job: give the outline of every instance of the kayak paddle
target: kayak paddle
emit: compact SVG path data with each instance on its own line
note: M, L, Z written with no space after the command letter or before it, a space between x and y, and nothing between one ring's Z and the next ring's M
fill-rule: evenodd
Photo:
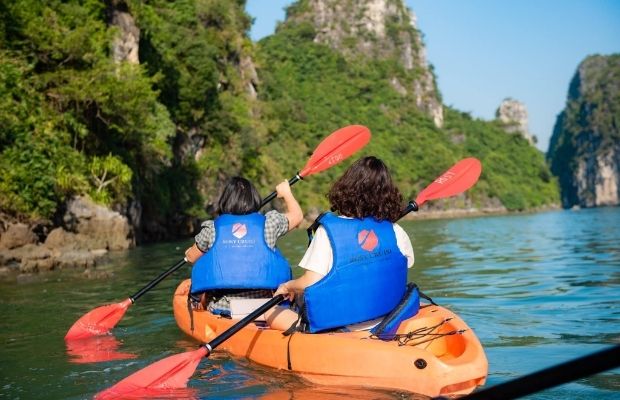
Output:
M344 160L365 146L369 141L371 137L369 129L361 125L349 125L332 133L319 144L302 170L289 180L289 185L292 185L305 177L322 171L328 169ZM262 201L261 207L268 203L278 194L274 191Z
M349 125L333 132L318 145L302 170L288 181L291 186L303 178L330 168L344 160L365 146L371 138L371 133L367 127L360 125ZM122 302L98 307L85 314L74 323L65 336L65 340L74 340L107 333L121 320L129 306L135 303L135 301L185 264L188 261L184 258L162 273L137 292ZM277 193L273 192L262 201L261 208L276 197Z
M477 182L482 170L480 161L476 158L470 157L459 161L420 192L414 201L410 201L408 205L401 215L400 219L412 211L417 211L419 207L428 200L451 197L462 193L470 188Z
M95 396L97 400L132 397L147 393L152 395L154 390L185 388L189 379L196 369L202 358L210 355L213 350L237 332L252 322L270 309L284 300L284 296L280 294L271 299L208 343L203 345L197 350L181 353L162 359L136 372Z
M620 343L603 350L562 363L488 388L479 391L462 397L461 399L476 400L506 400L518 398L550 388L611 369L615 368L620 366ZM444 397L438 399L447 400Z

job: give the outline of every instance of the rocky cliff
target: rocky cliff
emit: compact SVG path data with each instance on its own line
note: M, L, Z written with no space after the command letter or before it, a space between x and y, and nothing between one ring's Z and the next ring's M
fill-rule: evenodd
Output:
M111 250L124 250L135 246L132 228L125 216L95 203L89 197L77 196L69 200L63 214L57 223L45 220L21 222L0 213L0 275L11 270L17 270L22 273L28 273L71 268L86 268L94 266L99 258Z
M126 3L121 0L113 0L108 3L107 13L110 25L116 27L118 31L112 42L112 56L115 62L127 62L133 64L139 64L139 51L140 29L135 25L135 20L129 11Z
M269 136L274 138L260 148L261 158L270 162L265 174L271 183L299 168L316 145L325 135L347 124L363 124L371 130L373 138L361 154L374 154L386 162L405 197L411 199L433 179L459 159L474 156L481 160L486 170L479 184L456 203L437 202L428 206L441 210L459 208L522 210L547 205L559 199L556 182L552 177L541 153L516 134L507 134L503 123L477 120L466 114L440 104L431 68L426 64L421 37L412 21L413 15L400 0L381 1L375 0L356 1L300 0L288 7L286 20L277 27L275 34L264 38L258 44L256 52L259 78L258 99L265 105L263 117L269 121ZM309 215L313 209L326 209L328 205L324 194L346 166L345 162L295 187L295 194Z
M253 47L247 34L251 21L244 11L242 2L203 2L192 0L181 3L163 1L143 2L135 0L108 0L108 23L117 30L112 43L112 55L116 63L138 64L146 69L149 75L158 77L153 88L159 91L159 100L167 109L175 129L174 139L167 141L171 147L172 159L169 166L157 176L157 185L144 185L136 190L127 212L139 242L157 240L190 235L198 225L197 214L204 214L203 208L214 202L220 184L228 175L243 174L243 160L256 151L264 129L260 117L260 105L256 100L259 83L253 60ZM202 199L206 204L196 204Z
M428 65L420 33L416 27L416 16L401 0L366 0L362 1L348 0L302 0L288 8L285 24L299 25L309 21L314 27L314 41L330 46L351 59L362 56L378 60L397 59L405 71L416 77L413 81L406 82L394 74L389 81L394 90L403 95L410 93L415 97L417 107L430 116L436 126L441 128L444 118L440 96L436 88L435 78Z
M591 207L620 204L620 54L606 56L590 56L580 64L570 84L566 106L557 119L547 155L553 173L559 177L563 206L567 208L572 206Z
M503 124L506 131L510 133L519 133L533 146L536 142L535 136L532 135L529 130L529 125L527 108L525 104L512 98L505 98L496 111L496 118Z

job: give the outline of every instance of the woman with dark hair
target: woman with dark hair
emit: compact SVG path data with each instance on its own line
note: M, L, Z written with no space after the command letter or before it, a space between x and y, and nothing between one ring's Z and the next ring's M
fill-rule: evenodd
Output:
M403 208L402 195L393 183L386 165L378 158L370 156L358 160L335 182L328 194L332 211L339 214L327 213L321 217L313 239L299 265L306 272L300 277L281 284L275 294L285 294L287 298L296 300L296 312L289 308L279 307L265 314L271 327L282 330L300 330L308 332L317 332L369 321L370 325L393 309L403 296L407 280L407 269L414 264L414 255L410 239L401 227L394 222L399 218Z
M276 186L277 197L284 199L288 212L282 213L274 210L262 215L258 211L262 202L259 193L249 181L241 177L232 177L225 185L216 204L217 219L203 222L201 230L195 237L195 244L185 251L187 261L195 264L192 271L192 283L189 295L197 307L199 302L203 308L218 314L231 316L231 301L241 299L270 298L279 284L291 278L290 265L275 246L277 239L299 225L303 218L303 213L290 188L288 181L284 181Z

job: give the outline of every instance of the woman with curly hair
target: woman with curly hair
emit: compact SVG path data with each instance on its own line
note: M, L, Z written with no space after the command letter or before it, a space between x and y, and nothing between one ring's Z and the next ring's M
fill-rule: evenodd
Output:
M407 278L407 269L414 264L414 254L409 237L395 221L399 218L403 208L402 196L394 184L386 165L378 158L370 156L358 160L335 182L328 194L332 212L320 216L319 226L312 241L299 265L305 272L301 277L285 282L275 292L295 301L295 308L278 307L265 314L271 328L293 331L318 332L362 323L371 326L395 307L404 295Z

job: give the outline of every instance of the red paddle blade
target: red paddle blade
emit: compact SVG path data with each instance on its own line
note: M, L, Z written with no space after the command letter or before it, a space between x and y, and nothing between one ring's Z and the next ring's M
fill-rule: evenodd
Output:
M207 349L203 346L197 350L178 354L165 358L150 365L138 371L109 388L97 394L94 399L98 400L133 397L140 394L152 393L153 390L167 390L172 389L185 388L189 379L196 369L202 358L208 354Z
M482 170L481 164L479 160L475 158L467 158L458 162L423 190L416 198L415 202L420 206L428 200L450 197L461 193L469 189L477 182Z
M319 144L306 164L299 174L302 177L317 173L336 165L362 148L368 143L371 137L370 131L367 127L360 125L350 125L333 132Z
M128 308L132 303L129 298L122 302L98 307L85 314L74 323L65 336L65 340L83 339L93 336L105 334L117 324L123 316Z

